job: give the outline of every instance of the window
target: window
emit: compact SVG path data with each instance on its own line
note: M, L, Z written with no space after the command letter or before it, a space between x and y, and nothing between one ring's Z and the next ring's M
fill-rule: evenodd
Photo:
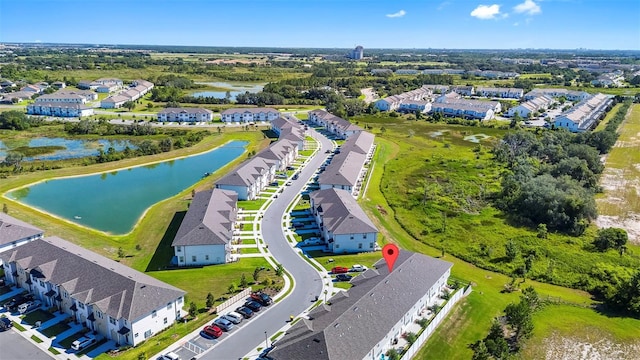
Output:
M179 257L179 262L182 263L184 263L184 257L182 256Z
M140 335L138 333L135 333L134 337L136 338Z
M78 306L80 309L84 309L85 308L84 304L79 302L78 305Z
M153 318L157 317L157 313L154 309L154 311L152 311L152 318Z
M193 255L192 258L192 262L196 262L197 260L197 256Z
M168 303L167 306L167 310L171 310L172 306L172 303Z
M168 320L166 316L163 321L164 324L166 325L168 322Z
M335 247L336 249L339 248L339 244L335 244Z
M182 248L181 250L181 246L176 246L176 248L177 252L181 252Z
M103 318L103 315L100 311L96 310L97 317L101 319Z
M374 248L374 243L369 243L369 248L372 249Z
M367 238L367 234L365 234L367 233L363 234L363 239L366 239Z
M354 236L350 236L350 240L354 240Z
M362 249L363 248L363 244L361 243L358 244L358 249Z
M116 323L116 320L110 316L109 317L109 322L113 325L117 324Z
M144 334L145 339L151 336L152 332L151 330L147 330Z
M209 255L205 255L205 260L208 261L209 259Z

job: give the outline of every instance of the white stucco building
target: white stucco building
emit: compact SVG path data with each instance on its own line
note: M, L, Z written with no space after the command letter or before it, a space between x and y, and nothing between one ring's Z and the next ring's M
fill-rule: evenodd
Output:
M224 110L221 114L221 121L226 122L238 122L247 123L261 121L270 121L274 120L280 116L280 112L274 109L270 108L235 108Z
M30 292L48 308L55 307L68 314L78 323L121 346L126 345L137 345L170 326L184 315L183 310L185 292L149 276L57 237L50 237L36 240L15 248L0 253L7 281Z
M207 109L201 108L166 108L157 113L157 117L158 121L163 122L207 122L212 121L213 117L213 112Z
M233 191L218 189L214 189L196 193L171 245L174 249L175 262L179 266L196 266L227 263L231 260L231 245L237 214L237 204L238 194Z

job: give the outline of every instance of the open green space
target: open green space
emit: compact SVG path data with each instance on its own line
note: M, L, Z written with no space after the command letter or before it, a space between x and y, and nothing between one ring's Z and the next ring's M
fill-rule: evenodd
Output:
M618 217L622 221L632 219L640 213L640 194L637 189L637 185L640 180L640 151L638 151L640 144L638 137L640 133L640 105L634 104L630 109L630 113L620 127L618 141L606 158L605 169L600 185L605 189L604 194L597 201L599 213L602 215Z
M614 117L620 107L624 106L623 105L622 103L619 103L615 105L614 106L605 117L597 126L594 130L595 131L600 131L604 129L609 121Z
M253 229L253 223L244 223L243 222L241 231L252 231Z
M373 252L368 252L353 254L328 254L321 251L308 251L308 255L319 263L329 272L333 267L340 266L350 268L352 265L357 264L363 265L368 267L372 267L374 263L382 258L381 253L377 251Z
M241 254L256 254L260 253L259 249L256 247L251 247L247 248L241 248L239 249Z
M512 281L509 276L479 268L472 264L450 254L447 250L443 259L453 263L452 277L469 282L473 285L473 292L454 307L452 311L415 357L417 359L429 358L438 359L469 359L473 351L467 346L486 336L492 319L500 315L508 303L517 302L518 293L503 293L504 286ZM398 173L391 175L385 165L398 161L393 159L406 158L402 150L402 146L412 146L403 144L408 138L407 129L401 127L397 119L381 119L373 124L378 146L375 163L367 193L361 200L364 209L381 231L380 235L384 240L391 239L403 248L436 257L442 257L442 249L438 240L435 247L427 245L423 237L417 239L408 233L398 221L395 212L383 194L383 178L396 177ZM527 279L520 287L533 286L542 298L584 309L585 321L598 328L601 315L590 307L595 304L590 295L586 292L538 282ZM616 328L618 320L628 322L634 326L630 336L640 337L640 320L605 316L612 322L611 328ZM390 136L388 130L382 135L379 130L381 124L388 129L399 129L390 131L405 134ZM536 321L547 322L548 316L543 311L534 315ZM452 234L449 238L470 239L465 235ZM466 131L459 126L453 130ZM597 336L599 332L591 332L592 337ZM477 130L486 133L486 128ZM428 149L434 145L423 150L428 155ZM402 142L393 141L400 138ZM558 305L547 305L551 308Z
M242 209L245 210L259 210L262 206L267 200L265 199L257 199L255 200L250 200L238 201L237 206L237 207Z

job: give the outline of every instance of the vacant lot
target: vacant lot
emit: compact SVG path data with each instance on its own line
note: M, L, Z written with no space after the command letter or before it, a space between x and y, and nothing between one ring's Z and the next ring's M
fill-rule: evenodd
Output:
M638 150L640 146L640 105L635 104L631 108L619 130L620 137L612 150L606 159L606 167L601 179L601 185L604 190L604 195L597 200L599 215L597 222L600 227L619 227L627 230L631 242L640 244L640 154Z

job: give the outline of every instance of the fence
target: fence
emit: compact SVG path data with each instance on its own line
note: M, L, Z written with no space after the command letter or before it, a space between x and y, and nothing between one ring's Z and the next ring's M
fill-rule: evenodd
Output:
M250 295L252 291L251 287L248 287L221 304L216 307L215 311L218 313L229 307L235 303L241 300L246 298Z
M431 321L413 344L406 351L401 358L401 360L410 360L418 352L420 348L447 315L453 306L462 298L468 295L472 290L470 285L467 288L456 291L453 295Z

